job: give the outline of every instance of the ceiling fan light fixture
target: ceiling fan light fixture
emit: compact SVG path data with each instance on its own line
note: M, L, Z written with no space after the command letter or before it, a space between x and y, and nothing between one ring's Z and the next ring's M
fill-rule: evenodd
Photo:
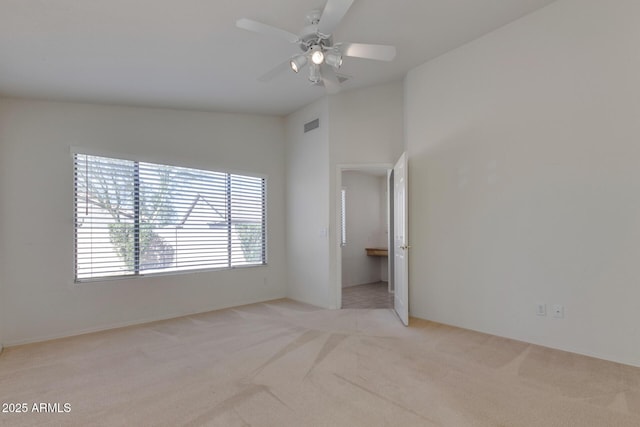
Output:
M338 53L330 52L325 55L325 63L329 65L338 70L341 66L343 61L342 55Z
M314 10L307 14L306 25L298 35L279 28L246 18L238 19L235 24L238 28L267 36L280 38L297 45L301 49L268 72L257 79L263 82L270 81L278 74L290 67L297 74L308 64L308 80L314 85L324 86L326 91L331 94L336 93L340 90L340 85L346 78L337 74L343 63L343 57L352 57L380 61L392 61L396 54L395 46L358 43L335 43L333 34L355 0L325 0L325 5L323 9Z
M311 59L313 63L317 65L321 65L325 60L325 55L320 46L318 45L314 45L311 49Z
M320 71L320 67L316 64L311 64L309 68L309 81L312 83L316 84L320 82L321 78Z
M292 58L290 62L290 66L293 71L297 73L307 64L307 57L304 55L298 55L293 58Z

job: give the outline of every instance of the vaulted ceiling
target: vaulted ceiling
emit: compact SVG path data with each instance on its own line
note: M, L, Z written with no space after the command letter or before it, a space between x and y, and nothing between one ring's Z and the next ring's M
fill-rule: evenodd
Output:
M166 107L269 114L287 114L324 95L324 88L310 85L304 73L296 74L288 70L266 83L258 81L258 77L296 53L298 48L282 40L240 30L234 25L237 19L245 17L297 33L304 27L304 17L310 10L324 8L324 0L0 0L0 96L28 97L145 106ZM408 70L548 4L554 0L356 0L334 34L334 40L394 45L398 48L395 60L389 63L350 58L345 59L341 72L352 77L343 84L343 91L402 78Z

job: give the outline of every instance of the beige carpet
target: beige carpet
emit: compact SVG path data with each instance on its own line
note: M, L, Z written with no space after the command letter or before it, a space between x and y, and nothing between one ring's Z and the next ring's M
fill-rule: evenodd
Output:
M0 425L157 426L523 426L640 426L640 369L616 364L442 325L414 320L411 327L403 328L389 309L328 311L282 300L42 343L8 348L0 356L0 402L70 404L71 413L0 414Z

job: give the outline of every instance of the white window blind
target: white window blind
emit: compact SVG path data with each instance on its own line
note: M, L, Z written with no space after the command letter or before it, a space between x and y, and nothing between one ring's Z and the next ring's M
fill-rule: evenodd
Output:
M266 264L266 216L265 205L266 183L264 178L124 160L75 153L75 280L193 270Z

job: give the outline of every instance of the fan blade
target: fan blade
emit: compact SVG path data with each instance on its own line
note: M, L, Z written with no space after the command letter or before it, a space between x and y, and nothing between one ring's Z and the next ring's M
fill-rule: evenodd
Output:
M333 68L325 64L321 65L321 71L322 81L328 93L333 94L340 92L341 88L339 80Z
M261 76L258 79L258 81L265 82L271 81L274 78L281 73L285 71L290 68L290 60L287 60Z
M236 21L236 26L242 29L258 33L276 37L283 38L292 43L296 43L300 41L298 36L294 34L289 32L272 26L248 19L243 18Z
M326 4L319 22L317 32L327 36L331 35L351 6L354 0L327 0Z
M391 61L395 58L396 52L396 48L393 46L356 43L341 43L343 44L337 44L344 57L345 56L384 61Z

